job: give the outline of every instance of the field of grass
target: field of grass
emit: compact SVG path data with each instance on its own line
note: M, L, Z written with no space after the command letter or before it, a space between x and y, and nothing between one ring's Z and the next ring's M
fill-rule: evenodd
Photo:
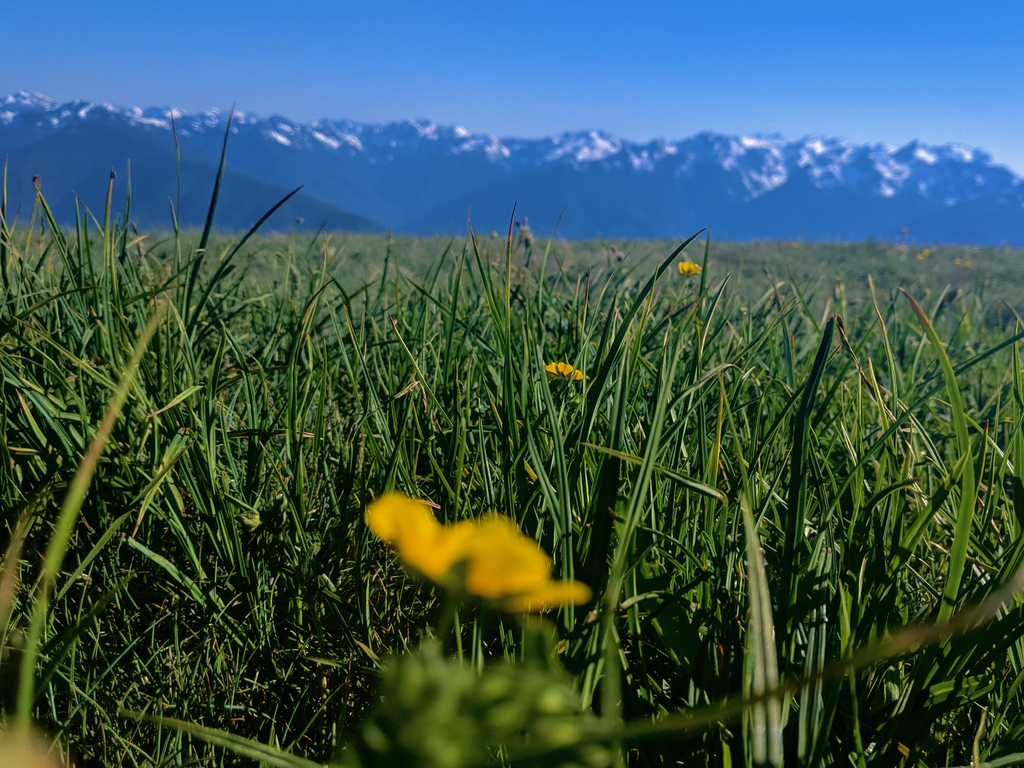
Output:
M0 343L3 395L0 494L7 551L0 582L0 695L10 735L31 721L79 766L364 765L824 765L1003 766L1024 763L1024 604L1020 600L1024 556L1024 373L1020 360L1023 252L914 244L718 243L698 234L691 243L548 242L487 234L471 240L279 235L228 238L196 232L139 235L110 212L70 230L49 226L42 198L32 216L2 227ZM365 505L388 489L429 501L441 522L506 514L553 558L556 575L590 585L592 602L545 614L543 625L473 602L457 604L407 571L363 523ZM544 366L557 360L584 372L582 381L548 379ZM696 277L679 274L684 259L704 267Z

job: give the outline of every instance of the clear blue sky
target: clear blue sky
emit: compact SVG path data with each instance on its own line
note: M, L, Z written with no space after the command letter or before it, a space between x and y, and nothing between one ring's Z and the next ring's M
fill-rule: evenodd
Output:
M190 110L227 107L306 120L325 116L375 122L419 116L506 136L535 136L568 130L600 128L628 138L683 137L703 129L725 132L839 135L857 141L956 141L988 149L997 159L1024 173L1024 2L642 2L335 2L206 0L158 3L141 0L57 1L44 3L7 2L0 13L0 93L31 88L60 99L80 98L131 105L172 105Z

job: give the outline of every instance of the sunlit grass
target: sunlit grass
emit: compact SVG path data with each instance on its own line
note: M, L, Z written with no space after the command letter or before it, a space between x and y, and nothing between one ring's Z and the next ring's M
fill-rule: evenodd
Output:
M88 764L228 765L235 749L255 760L267 757L244 738L320 761L335 755L375 700L378 659L413 648L444 612L438 592L406 572L363 522L367 504L392 489L426 501L440 526L498 512L539 543L554 564L553 578L586 583L592 600L550 615L581 707L596 711L609 743L635 765L779 763L965 765L1023 751L1024 621L1011 592L1023 557L1024 375L1019 354L1021 253L930 245L926 260L890 244L681 243L533 242L529 269L522 239L410 240L350 236L225 238L184 232L139 236L114 212L60 231L41 199L29 217L4 216L2 338L4 401L0 493L11 538L0 597L6 653L2 683L6 713L33 719ZM458 611L445 651L472 669L522 656L523 628L514 617L470 605ZM999 606L962 613L996 593Z

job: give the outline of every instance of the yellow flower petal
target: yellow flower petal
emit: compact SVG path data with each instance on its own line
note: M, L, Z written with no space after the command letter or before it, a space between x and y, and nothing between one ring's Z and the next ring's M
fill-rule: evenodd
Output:
M581 381L584 377L583 372L574 368L572 365L564 362L554 362L545 366L546 375L549 380L559 379L564 380Z
M495 515L475 520L466 520L450 526L441 526L427 505L398 493L386 493L369 505L366 511L367 524L376 536L394 547L407 567L453 591L482 598L511 611L541 611L569 603L583 603L590 599L590 589L578 581L551 581L553 563L537 542L522 533L512 519Z
M591 594L590 588L578 581L561 580L549 582L533 592L506 599L503 603L504 607L511 612L538 612L552 609L569 604L583 604L590 600Z
M476 534L475 525L469 521L464 521L452 526L445 526L435 538L408 542L407 546L400 553L407 564L435 582L452 587L458 587L450 583L449 574L455 566L464 561L470 556L467 550L468 544Z
M476 522L476 532L466 543L465 589L472 594L487 599L497 599L531 592L548 582L553 565L551 560L534 540L523 535L513 521L504 517L492 516Z
M379 538L400 548L404 540L435 536L442 528L427 505L397 492L390 492L382 495L367 507L365 517L367 523L373 533Z
M395 548L406 565L432 580L439 581L461 556L458 537L453 536L453 529L442 526L436 519L428 506L422 502L411 499L400 493L392 492L383 495L367 507L366 522L375 535Z

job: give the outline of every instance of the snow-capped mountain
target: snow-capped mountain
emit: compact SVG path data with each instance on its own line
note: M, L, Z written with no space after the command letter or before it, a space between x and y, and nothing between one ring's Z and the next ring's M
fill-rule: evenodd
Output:
M684 235L710 223L719 236L832 239L894 236L905 226L919 239L985 243L1024 242L1024 185L1022 179L981 150L956 144L859 145L832 137L728 136L706 132L681 140L630 141L599 131L575 132L539 139L509 139L416 119L380 125L326 119L305 123L235 111L228 146L228 167L235 176L224 183L236 191L223 204L221 226L245 226L245 216L255 220L278 192L304 184L293 210L278 217L279 228L303 217L305 225L371 229L373 221L400 232L463 231L469 213L476 228L487 231L506 227L514 201L538 231L550 230L562 209L567 209L559 232L569 236L662 237ZM25 91L0 99L0 148L19 175L9 175L12 200L31 201L31 176L41 175L47 197L78 191L88 203L105 189L108 168L123 169L131 160L134 209L146 227L169 224L167 199L175 181L172 118L180 147L183 183L198 199L185 196L184 223L202 218L206 204L200 189L211 184L229 114L216 110L190 114L167 108L127 108L81 101L62 103ZM140 200L156 188L160 203Z

